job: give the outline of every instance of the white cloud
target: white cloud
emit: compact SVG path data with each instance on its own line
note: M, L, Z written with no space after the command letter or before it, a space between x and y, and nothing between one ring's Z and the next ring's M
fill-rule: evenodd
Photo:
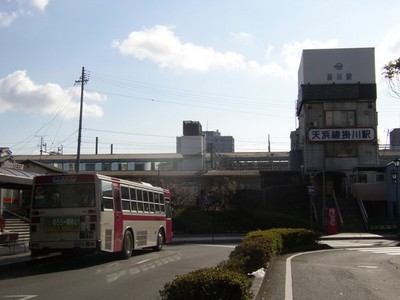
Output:
M29 7L33 7L38 10L44 11L50 0L22 0L18 1L9 1L11 4L11 8L7 11L0 11L0 27L7 27L11 25L16 19L25 15L28 15L32 13Z
M297 77L297 74L301 59L302 51L306 49L322 49L337 48L339 43L337 39L332 39L326 42L322 42L320 41L308 39L302 42L295 41L290 43L284 44L282 48L282 56L286 64L289 73Z
M257 75L278 76L297 76L297 71L300 61L302 50L308 48L330 48L337 47L339 41L335 40L324 42L312 40L306 40L302 42L294 42L286 44L282 47L281 54L277 61L270 61L265 64L252 60L247 60L245 56L239 53L233 51L219 52L211 47L207 47L183 42L174 32L172 27L158 25L139 31L131 32L125 40L113 42L113 47L117 48L121 54L135 57L141 60L147 59L156 63L165 68L193 70L202 72L215 69L230 70L239 70L251 72ZM235 38L244 39L251 38L251 34L242 33L231 33ZM265 57L270 60L273 47L269 45L265 53Z
M267 49L265 51L265 57L266 59L270 58L271 55L273 51L273 47L272 45L268 45Z
M49 0L30 0L31 4L32 5L38 9L42 11L44 11L46 7L49 3Z
M334 39L324 42L313 40L307 40L300 42L296 41L289 43L284 44L280 52L279 57L275 57L276 61L272 61L273 47L269 44L265 52L265 58L271 60L271 62L264 64L260 64L254 61L250 61L248 64L249 68L257 74L259 75L280 76L290 76L293 78L297 78L297 74L301 58L302 52L305 49L311 49L334 48L338 47L338 41Z
M30 113L44 115L52 115L56 113L67 119L78 117L80 105L79 97L80 93L79 88L64 89L57 84L52 83L48 83L44 85L40 85L33 82L27 75L27 70L19 70L5 77L0 79L0 113L15 111L23 113ZM84 109L84 115L90 117L100 117L104 114L102 108L96 104L92 104L85 102ZM101 101L107 98L97 93L85 93L85 100Z
M114 41L113 46L117 48L124 55L131 55L141 60L148 59L159 64L162 67L177 68L200 71L207 71L211 69L241 69L245 68L244 57L238 53L230 52L221 53L216 51L212 48L182 42L174 33L171 27L157 25L151 28L140 31L135 31L130 34L127 39L121 41Z
M390 61L396 59L400 57L400 35L399 37L400 26L392 29L386 33L381 43L377 46L376 53L376 68L378 71L383 69L381 68Z
M230 34L234 39L239 41L242 42L248 42L252 40L253 38L253 37L250 33L242 32L234 33L236 32L231 32Z
M6 27L10 26L13 21L18 17L18 13L14 12L9 13L1 11L0 12L0 28L2 27Z
M390 91L390 88L383 74L383 68L388 62L396 59L400 57L400 37L398 33L400 29L400 26L398 26L393 28L385 34L382 40L376 48L375 55L375 61L376 77L378 92L379 97L391 97L393 96Z

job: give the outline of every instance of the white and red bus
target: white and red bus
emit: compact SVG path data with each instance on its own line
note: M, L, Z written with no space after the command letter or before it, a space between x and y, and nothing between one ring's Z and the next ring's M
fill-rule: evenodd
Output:
M59 252L68 253L74 250L83 250L89 252L103 251L108 252L121 252L126 259L131 256L133 250L151 247L157 250L161 250L164 244L172 241L172 227L170 198L169 191L146 183L134 182L105 176L93 173L78 173L76 174L48 175L35 176L34 181L31 205L30 248L32 255L51 252Z

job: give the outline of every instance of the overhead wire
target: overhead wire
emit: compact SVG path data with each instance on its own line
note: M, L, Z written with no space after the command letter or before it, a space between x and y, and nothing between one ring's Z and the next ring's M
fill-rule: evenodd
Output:
M22 148L29 143L31 143L34 138L46 136L48 131L59 116L62 115L61 120L59 126L58 126L52 142L50 146L51 148L54 147L54 142L57 137L60 130L63 122L65 118L60 112L64 111L71 102L70 99L78 94L72 94L71 97L65 96L54 109L50 114L43 124L33 133L24 138L23 140L18 142L12 146L14 148L21 144L23 144L21 147L17 148L16 152L20 152ZM75 89L71 90L76 93ZM40 149L43 145L39 145ZM76 85L74 84L73 88Z
M86 91L124 98L163 104L184 106L215 110L249 114L272 117L284 117L279 112L287 113L288 112L293 113L293 108L285 104L281 101L267 100L263 98L251 97L242 97L240 96L201 92L140 82L103 74L91 71L91 80L95 87L98 82L102 88L85 89ZM65 97L53 111L41 127L22 141L18 142L14 146L24 143L26 144L30 142L39 135L45 135L54 123L57 118L61 116L61 120L59 124L52 140L51 146L54 145L65 118L61 112L71 103L70 97ZM124 134L140 136L146 136L158 138L171 138L175 139L177 137L131 132L125 132L88 128L83 128L86 133L92 131L116 134ZM76 143L75 135L78 131L74 131L71 135L57 142L59 144L72 143ZM127 93L114 91L115 88L130 91ZM77 96L77 90L73 89L74 93L71 97ZM266 113L261 111L269 112L273 111L276 113ZM63 145L65 150L69 145ZM104 88L108 86L110 90Z
M263 98L247 97L240 97L232 95L214 94L197 92L181 89L166 87L143 83L111 77L92 72L92 77L102 81L102 84L121 88L138 92L147 93L151 95L147 97L140 97L136 95L129 95L122 93L116 93L112 91L96 90L98 92L121 97L157 102L177 105L181 105L230 111L245 113L250 113L271 116L276 116L272 114L260 113L260 109L264 109L267 111L284 111L286 112L293 111L292 107L281 103L283 102L275 99L267 100ZM195 100L196 105L192 103L187 103L187 99ZM175 101L165 100L165 98L169 99L169 97L173 97ZM234 109L227 109L227 106L238 108L238 110ZM243 111L242 107L248 109L248 111ZM184 102L179 102L178 99L185 100Z

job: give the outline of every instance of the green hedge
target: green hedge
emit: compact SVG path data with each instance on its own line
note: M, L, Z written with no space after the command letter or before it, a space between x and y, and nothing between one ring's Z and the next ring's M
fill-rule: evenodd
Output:
M216 268L207 268L194 271L184 275L178 276L172 282L164 284L164 289L160 293L161 299L166 300L184 300L193 299L197 300L208 299L222 299L243 300L252 299L252 296L250 292L250 283L244 274L215 267Z
M292 248L315 244L317 239L318 239L319 235L313 231L307 229L301 228L277 228L261 231L262 230L250 232L246 235L245 239L250 238L256 236L262 236L268 239L273 245L273 249L274 255L279 254L283 252L291 250Z
M254 231L247 234L244 239L230 254L228 260L221 263L216 268L208 268L195 271L176 277L174 281L165 284L164 289L160 291L161 299L166 300L195 299L251 299L250 288L250 282L245 275L261 268L267 268L273 256L289 251L293 248L314 245L318 236L315 232L305 229L279 228L275 229Z
M226 269L235 270L245 274L262 268L266 268L273 255L275 254L274 249L273 243L268 239L263 236L252 236L243 240L241 244L236 247L231 253L228 260L225 265Z

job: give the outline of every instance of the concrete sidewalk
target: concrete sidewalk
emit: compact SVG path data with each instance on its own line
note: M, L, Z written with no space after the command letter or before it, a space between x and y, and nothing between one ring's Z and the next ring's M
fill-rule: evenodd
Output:
M31 260L29 247L28 244L11 244L7 245L1 245L0 248L0 266L2 266L16 263L24 261Z
M374 233L336 233L338 234L327 235L321 236L320 239L321 241L328 240L338 240L357 239L382 239L395 240L398 238L396 234L392 233L384 233L380 234Z

